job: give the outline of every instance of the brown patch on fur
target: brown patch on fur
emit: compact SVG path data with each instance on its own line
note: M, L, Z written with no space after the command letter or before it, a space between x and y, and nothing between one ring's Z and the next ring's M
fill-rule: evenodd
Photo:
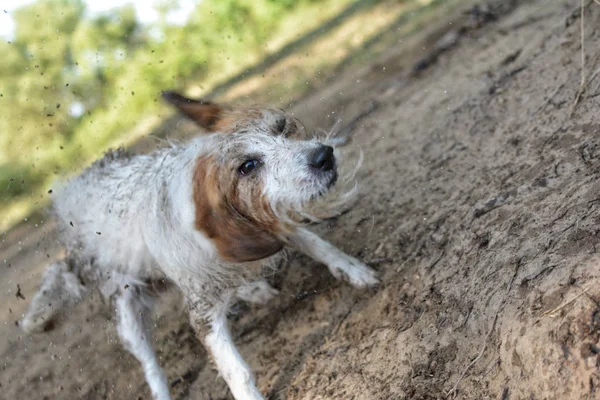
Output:
M230 133L237 132L241 133L255 121L262 117L263 113L260 108L245 108L247 109L233 110L224 110L221 114L219 119L214 126L216 131L224 133Z
M233 262L244 262L253 261L265 258L276 253L282 249L283 245L276 235L280 229L277 219L265 198L261 194L260 187L254 185L244 200L238 190L238 176L221 176L214 160L210 157L204 157L197 160L193 176L193 197L195 205L195 227L206 234L209 239L213 240L222 259Z
M232 109L204 100L196 100L187 98L175 92L167 91L162 93L162 97L168 102L174 106L182 113L203 128L210 132L216 132L227 133L243 131L245 127L250 126L252 122L261 118L263 114L260 108L254 107L243 109Z
M232 133L244 133L250 130L253 124L262 119L267 111L280 116L280 120L286 121L279 128L277 122L267 131L274 135L283 135L287 137L300 139L307 135L300 121L290 115L286 115L283 110L268 109L260 107L249 107L238 109L228 107L202 100L196 100L187 98L175 92L167 91L162 93L163 98L172 105L176 107L179 111L205 129L209 132Z

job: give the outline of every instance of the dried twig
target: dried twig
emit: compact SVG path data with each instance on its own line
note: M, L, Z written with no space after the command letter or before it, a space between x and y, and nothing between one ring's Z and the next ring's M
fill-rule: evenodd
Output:
M600 302L590 295L585 289L578 285L576 285L579 289L583 291L583 294L585 294L587 298L591 301L598 307L600 307Z
M585 31L584 33L585 23L584 17L585 9L585 0L581 0L580 25L581 56L581 79L580 86L576 94L574 101L570 108L567 118L570 118L575 110L576 107L580 101L583 94L587 88L590 84L600 72L600 68L598 69L586 80L585 69ZM600 53L596 55L593 65L594 68L597 64ZM600 4L600 0L593 0L595 3Z
M585 83L585 41L584 28L585 0L581 0L581 14L580 18L581 42L581 77L580 90L583 90Z
M558 312L581 297L587 294L587 288L583 289L582 288L582 293L581 293L570 300L553 309L549 310L548 310L542 314L542 315L536 322L540 320L545 316L550 316L548 317L554 318L558 316Z
M580 13L580 27L581 55L581 77L580 86L577 92L573 103L570 108L567 119L571 117L576 107L579 102L584 91L585 85L585 51L584 18L585 4L585 0L581 0Z
M374 228L375 218L374 214L372 217L372 221L370 229L367 235L368 236L370 236Z

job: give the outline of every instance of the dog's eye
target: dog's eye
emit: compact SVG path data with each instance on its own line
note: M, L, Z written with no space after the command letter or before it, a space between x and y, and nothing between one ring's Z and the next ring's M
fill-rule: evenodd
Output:
M240 174L243 175L248 175L258 167L259 167L260 163L258 160L246 160L238 169Z
M276 132L282 134L285 130L287 123L287 121L285 117L281 117L281 118L277 120L276 125Z

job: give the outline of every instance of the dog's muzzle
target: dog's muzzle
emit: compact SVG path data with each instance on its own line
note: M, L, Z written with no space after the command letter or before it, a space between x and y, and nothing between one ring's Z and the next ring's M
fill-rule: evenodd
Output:
M337 180L336 162L334 154L334 150L331 146L321 145L309 155L309 160L308 164L315 174L322 176L327 181L326 185L328 189L335 184Z

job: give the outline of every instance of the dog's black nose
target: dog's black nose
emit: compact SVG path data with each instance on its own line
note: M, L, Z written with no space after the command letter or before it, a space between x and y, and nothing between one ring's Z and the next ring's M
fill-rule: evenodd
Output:
M310 155L309 164L312 167L324 171L329 171L333 169L335 165L334 149L331 146L322 145Z

